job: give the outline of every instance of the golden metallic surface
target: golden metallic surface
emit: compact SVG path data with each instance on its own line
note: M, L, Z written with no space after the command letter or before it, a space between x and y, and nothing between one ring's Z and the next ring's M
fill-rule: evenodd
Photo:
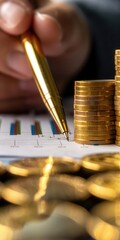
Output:
M74 138L74 141L79 144L92 145L103 145L114 144L115 140L114 142L114 139L108 140L101 141L103 140L100 141L99 139L98 141L96 140L85 140L87 141L83 140L80 140L76 138Z
M97 136L83 136L85 137L75 134L74 135L74 139L78 139L80 141L100 141L111 140L115 139L115 136L108 136L104 137L100 136L102 137L95 135Z
M102 125L104 126L98 125L95 126L89 125L84 126L80 125L75 125L74 128L75 126L75 130L80 130L78 131L83 130L87 130L85 131L89 130L87 131L91 130L92 132L92 130L97 131L102 131L100 132L106 131L110 131L108 130L112 131L110 130L115 130L115 126L109 126L108 128L108 125Z
M111 125L115 125L115 121L111 121L101 120L91 120L87 119L82 121L81 119L74 119L74 124L79 125L96 125L94 126L99 125L109 125L107 126Z
M120 49L116 49L115 51L115 55L120 55Z
M88 191L93 195L99 198L101 198L107 200L114 200L120 197L120 170L117 171L104 173L98 174L97 174L93 176L88 179Z
M71 203L67 202L60 202L54 209L54 210L50 216L42 221L37 216L32 219L29 222L29 218L28 220L21 230L15 235L15 239L13 240L45 240L52 239L61 240L70 239L68 240L76 239L82 237L81 235L85 233L85 228L87 220L89 215L87 211L83 208L76 204Z
M115 116L96 116L96 118L93 114L93 116L89 115L91 116L87 115L89 116L79 115L74 114L74 118L75 120L88 121L95 121L93 120L98 121L115 121L116 117L115 119Z
M115 128L114 130L109 130L109 129L105 131L105 129L103 134L103 131L99 130L86 130L88 129L80 130L82 129L78 130L80 129L75 127L74 132L75 136L77 133L77 135L81 134L82 135L86 135L84 136L88 135L91 136L89 135L98 136L102 135L107 136L112 136L116 134Z
M74 95L85 96L90 96L99 97L103 97L103 93L104 93L106 97L114 96L114 89L110 90L106 90L102 91L101 89L99 90L90 90L92 89L88 90L90 89L86 90L88 89L84 90L79 89L81 90L77 89L75 89L74 91Z
M23 178L12 180L5 184L4 188L2 192L2 197L9 202L16 204L21 205L29 203L37 202L41 200L56 200L73 201L82 199L86 199L88 197L88 193L86 185L86 181L82 178L68 175L58 175L50 176L48 170L48 168L42 177L40 177L36 176L23 179Z
M87 81L85 80L75 81L75 87L78 86L92 86L101 87L99 86L103 87L101 86L107 86L107 87L115 85L114 84L114 79L106 79L108 80L104 79L106 80L91 80Z
M41 201L36 204L29 205L25 206L10 206L10 205L5 207L5 206L0 208L0 228L1 240L16 240L20 239L19 236L22 230L23 232L24 227L34 221L37 222L41 223L41 222L46 220L51 214L58 204L56 201L52 201L48 202L44 201Z
M82 96L81 94L75 94L74 96L74 100L77 101L77 100L82 101L91 101L89 100L93 101L97 101L95 102L100 101L105 101L103 100L112 101L113 99L113 97L111 96L96 96L92 95L86 96L87 95Z
M74 104L74 110L84 111L88 111L95 112L93 111L97 112L95 111L101 111L99 110L105 111L109 109L109 110L113 110L114 108L113 104L108 106L106 105L99 106L89 105L83 105L79 104L78 106L78 104Z
M2 182L0 182L0 200L1 198L2 191L4 186Z
M61 133L65 133L65 134L68 139L68 129L67 124L65 118L63 107L61 103L61 101L56 85L54 81L49 67L46 58L45 58L39 45L39 41L35 35L34 35L30 32L25 32L21 37L22 42L27 56L32 70L37 87L45 105L55 121Z
M98 117L102 117L106 116L107 117L111 116L115 116L115 111L114 110L108 111L107 110L105 111L101 110L103 111L98 111L94 112L96 111L93 112L88 110L89 111L86 111L74 110L74 114L78 115L93 116Z
M39 175L43 175L46 168L50 167L50 175L61 173L72 173L77 171L80 169L80 165L75 159L67 157L40 157L36 158L26 158L10 162L7 167L8 172L9 172L16 175L21 176Z
M109 100L104 100L106 99L102 100L78 100L74 99L74 105L82 106L86 106L84 107L88 106L90 109L90 107L99 108L99 107L102 108L103 107L104 108L106 102L106 107L107 105L109 109L110 108L112 107L114 110L114 99L112 100L113 99Z
M88 155L84 157L83 157L79 160L81 160L81 166L85 168L86 169L94 171L111 170L119 170L120 168L120 153L115 153L117 152L112 153L113 152L109 153L101 153Z
M0 162L0 175L4 174L6 171L6 167L2 164L4 163Z
M106 239L113 240L120 240L120 201L110 202L106 201L108 202L101 203L97 205L92 209L90 218L89 218L87 226L87 230L90 235L93 239L100 240L108 240Z

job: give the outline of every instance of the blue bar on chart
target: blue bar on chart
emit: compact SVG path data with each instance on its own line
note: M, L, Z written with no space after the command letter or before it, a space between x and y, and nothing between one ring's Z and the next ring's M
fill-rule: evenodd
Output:
M52 120L50 120L51 130L52 128L52 132L55 136L55 134L60 134L60 132L59 128L58 128L56 123Z
M16 121L10 124L10 135L20 135L21 134L21 130L20 121L16 120Z
M39 122L37 121L35 121L34 124L31 125L31 134L34 135L41 135L42 133L41 126Z

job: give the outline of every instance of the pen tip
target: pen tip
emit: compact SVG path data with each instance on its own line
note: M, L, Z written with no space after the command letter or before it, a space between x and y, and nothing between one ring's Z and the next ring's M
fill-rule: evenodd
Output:
M64 132L64 134L67 140L69 141L69 137L68 132Z

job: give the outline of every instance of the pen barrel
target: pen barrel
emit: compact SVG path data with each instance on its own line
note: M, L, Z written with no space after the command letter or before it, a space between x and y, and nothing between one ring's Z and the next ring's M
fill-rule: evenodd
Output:
M63 133L68 132L67 125L65 118L65 116L63 106L55 83L48 64L47 60L44 55L40 47L40 44L38 39L35 35L30 32L25 32L21 37L25 51L27 55L34 77L37 87L44 102L48 110L51 114L57 125L61 133Z

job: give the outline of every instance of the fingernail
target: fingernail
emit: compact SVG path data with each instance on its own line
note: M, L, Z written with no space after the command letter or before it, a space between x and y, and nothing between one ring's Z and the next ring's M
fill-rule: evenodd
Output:
M58 31L59 39L60 41L62 39L63 33L62 28L59 22L53 17L49 15L40 13L41 12L38 12L36 13L38 17L41 21L46 22L46 25L48 25L48 22L54 24L54 26L57 30Z
M9 2L5 2L0 5L0 19L3 20L4 24L8 25L8 27L13 28L17 26L21 21L22 19L25 15L25 11L23 6L15 3L16 2L11 2L7 1Z
M8 68L16 72L17 73L21 74L21 78L23 76L29 78L33 77L32 76L32 73L27 60L25 55L24 54L24 53L16 51L14 51L10 53L7 57L7 64Z

